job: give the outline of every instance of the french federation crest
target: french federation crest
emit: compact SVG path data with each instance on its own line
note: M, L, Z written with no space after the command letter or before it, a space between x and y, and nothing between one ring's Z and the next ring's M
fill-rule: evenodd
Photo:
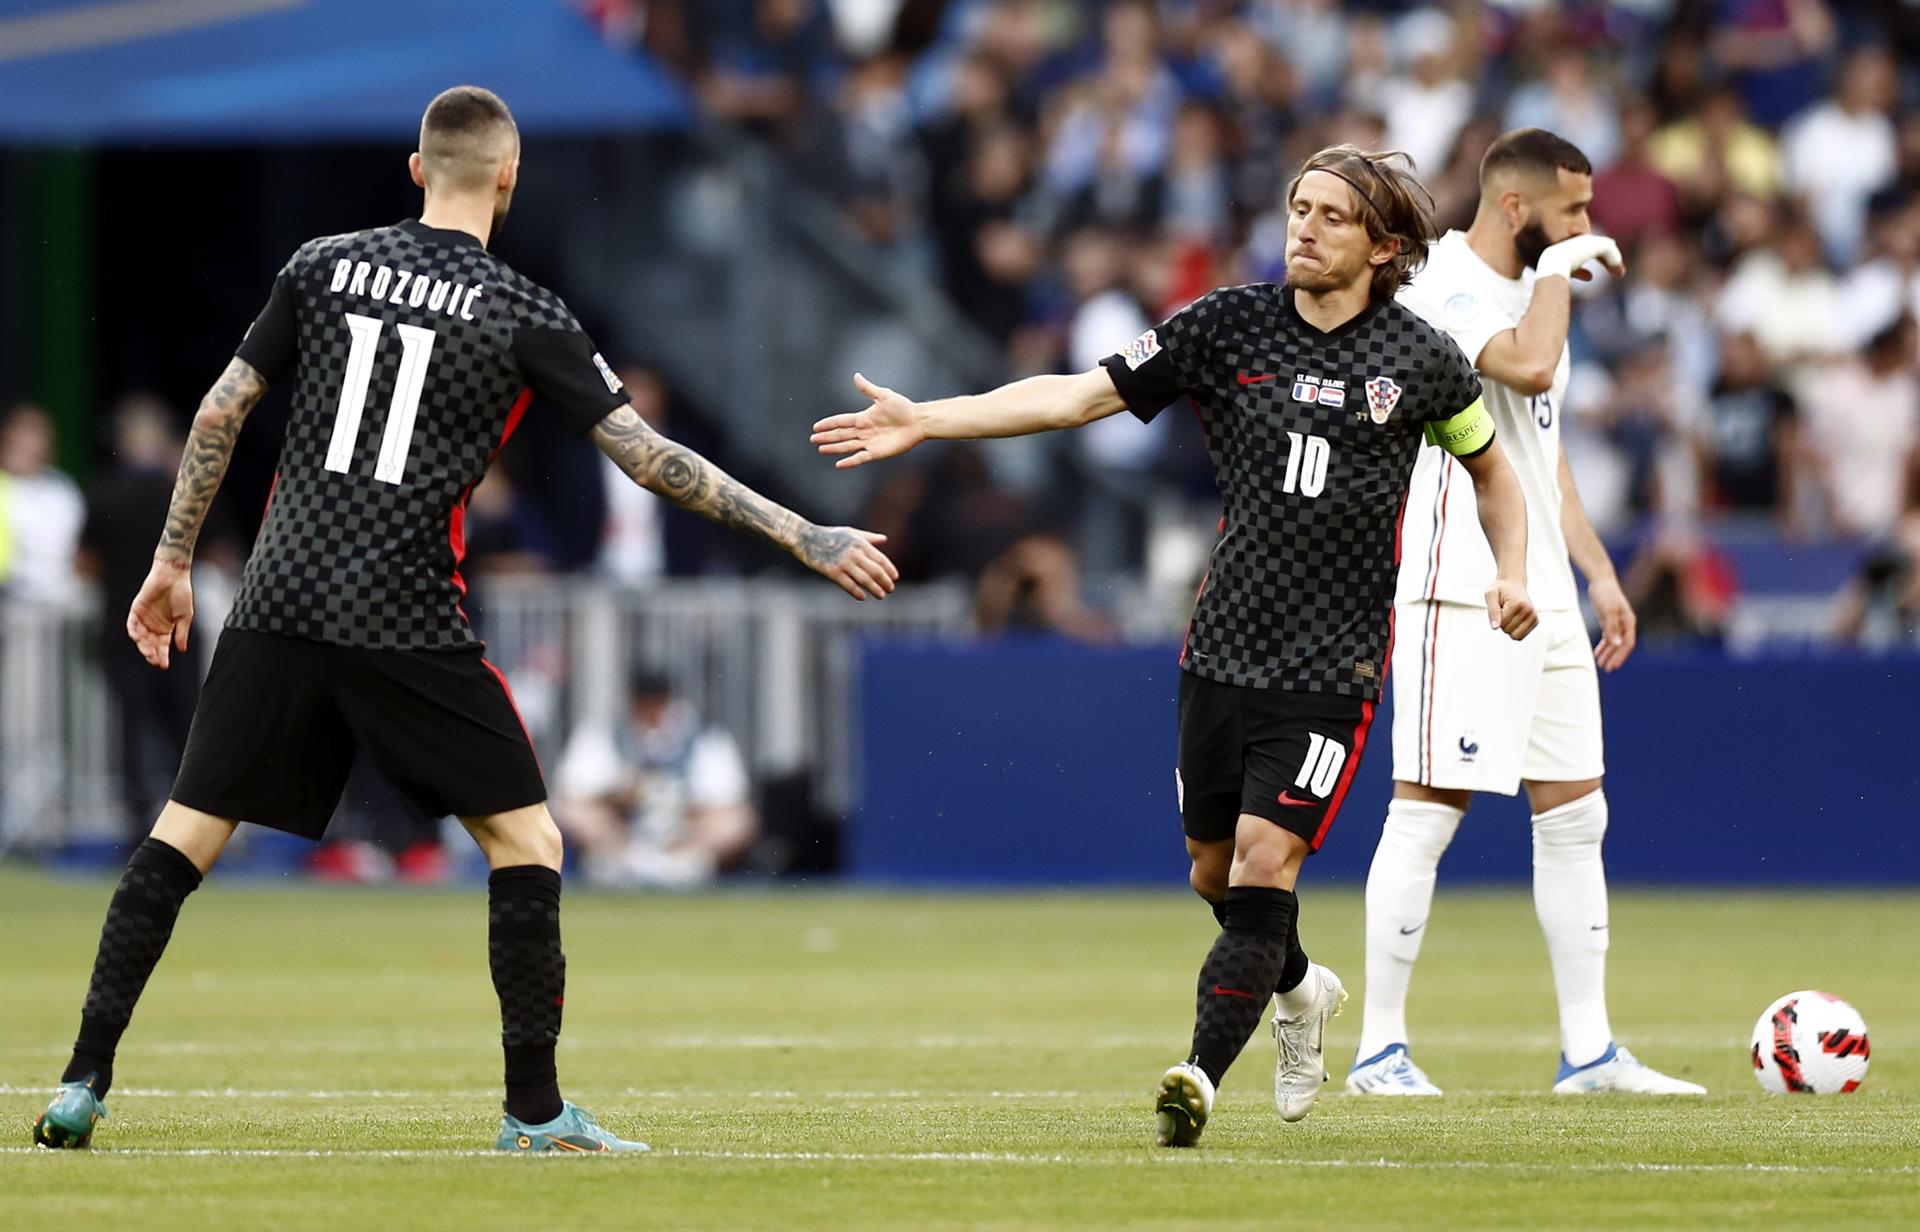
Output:
M1389 377L1377 376L1365 382L1365 388L1371 421L1377 425L1385 425L1403 393L1401 387Z

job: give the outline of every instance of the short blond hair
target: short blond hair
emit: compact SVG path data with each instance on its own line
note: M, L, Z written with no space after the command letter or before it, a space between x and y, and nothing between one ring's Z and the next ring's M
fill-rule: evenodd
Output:
M432 183L458 189L482 189L490 185L502 161L518 149L518 128L505 102L492 92L480 87L463 84L441 92L428 106L421 121L419 147L425 179Z

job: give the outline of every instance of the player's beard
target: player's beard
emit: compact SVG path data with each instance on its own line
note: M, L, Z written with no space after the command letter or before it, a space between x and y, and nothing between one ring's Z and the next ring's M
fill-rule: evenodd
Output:
M1351 286L1356 280L1370 276L1371 266L1363 262L1358 269L1342 269L1335 267L1311 270L1296 264L1287 269L1286 281L1289 286L1312 295L1320 295L1343 290Z
M1516 250L1526 268L1537 268L1537 263L1543 253L1553 242L1539 222L1535 220L1525 225L1515 234L1514 241Z

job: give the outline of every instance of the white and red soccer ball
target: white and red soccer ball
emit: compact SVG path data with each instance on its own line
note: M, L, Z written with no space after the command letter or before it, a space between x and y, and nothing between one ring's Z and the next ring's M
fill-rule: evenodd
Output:
M1752 1038L1751 1056L1756 1079L1771 1094L1849 1094L1860 1087L1869 1066L1870 1050L1867 1027L1859 1013L1843 999L1815 990L1804 990L1785 995L1771 1004L1756 1023Z

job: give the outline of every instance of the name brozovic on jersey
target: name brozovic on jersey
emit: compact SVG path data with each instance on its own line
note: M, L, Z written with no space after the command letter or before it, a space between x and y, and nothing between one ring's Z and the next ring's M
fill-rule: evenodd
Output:
M366 648L431 649L479 644L460 606L466 499L535 397L582 435L628 397L561 299L507 267L470 234L407 223L313 240L302 246L276 277L270 300L236 353L271 383L294 371L291 414L267 512L228 621L228 626Z
M1393 301L1376 302L1344 325L1323 333L1297 314L1291 290L1268 283L1212 291L1103 362L1132 413L1146 421L1184 394L1200 416L1223 505L1220 538L1212 554L1181 660L1185 671L1221 683L1376 699L1385 674L1398 552L1397 531L1410 473L1423 438L1456 419L1481 423L1479 377L1448 337ZM1470 436L1441 440L1450 451L1471 456L1491 443L1484 428Z

